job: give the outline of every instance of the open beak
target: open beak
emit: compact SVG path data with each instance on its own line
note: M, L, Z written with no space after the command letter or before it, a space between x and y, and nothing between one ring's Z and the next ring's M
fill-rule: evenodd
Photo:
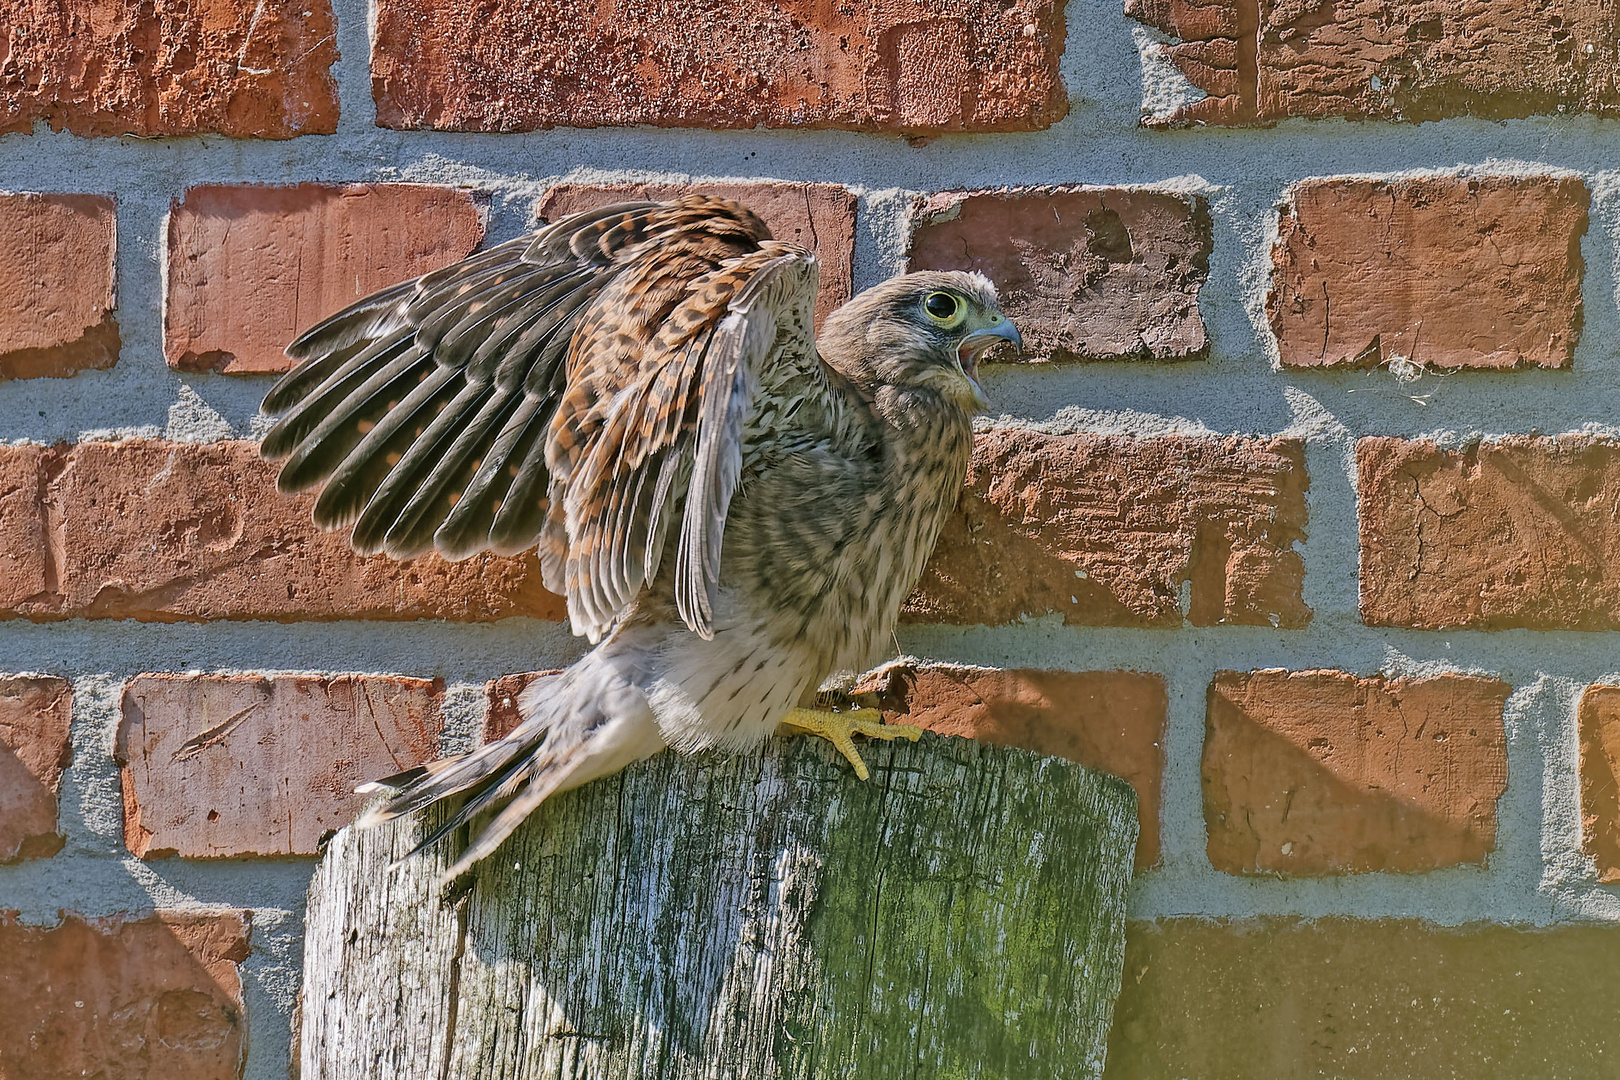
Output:
M988 407L989 402L978 381L977 365L982 356L996 345L1010 342L1021 356L1022 338L1012 320L1003 317L993 326L974 331L963 338L957 349L957 356L963 372L973 386L978 406L982 409Z

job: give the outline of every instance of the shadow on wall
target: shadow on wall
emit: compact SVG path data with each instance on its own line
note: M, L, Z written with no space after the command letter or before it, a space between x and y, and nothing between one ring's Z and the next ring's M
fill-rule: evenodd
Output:
M1223 624L1303 628L1312 617L1302 598L1303 564L1294 544L1304 538L1306 476L1301 442L1281 439L1053 435L1033 430L1003 428L979 434L962 501L944 531L907 613L915 621L997 624L1060 613L1068 624L1169 628Z
M52 1076L163 1076L177 1079L240 1076L247 1038L237 965L248 956L248 924L244 915L150 916L126 922L119 918L92 920L69 914L54 928L21 926L7 913L0 913L0 1000L8 1003L0 1012L0 1076L22 1080Z
M1506 789L1506 750L1501 714L1511 688L1498 680L1461 676L1414 680L1359 679L1343 672L1219 672L1209 689L1202 777L1210 862L1227 873L1321 875L1382 872L1421 873L1441 867L1483 862L1496 844L1496 802Z

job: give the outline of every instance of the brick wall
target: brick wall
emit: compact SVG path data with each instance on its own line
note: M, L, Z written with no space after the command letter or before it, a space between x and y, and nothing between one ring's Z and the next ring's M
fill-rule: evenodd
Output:
M521 677L579 655L530 557L390 564L310 528L306 500L280 498L250 444L286 338L351 297L619 192L703 187L747 198L781 235L818 247L827 304L907 267L979 267L996 279L1031 348L1025 362L985 373L994 406L961 503L900 631L916 669L875 693L925 726L1063 754L1125 776L1141 794L1143 836L1109 1077L1585 1075L1620 1051L1612 973L1620 951L1620 345L1620 36L1614 4L1363 0L1334 8L1116 0L902 5L875 15L692 3L588 17L516 4L378 2L373 44L362 2L73 3L13 5L0 26L0 432L0 1001L0 1076L146 1075L156 1061L178 1077L286 1077L301 956L302 897L321 838L355 812L354 782L474 743L507 722Z

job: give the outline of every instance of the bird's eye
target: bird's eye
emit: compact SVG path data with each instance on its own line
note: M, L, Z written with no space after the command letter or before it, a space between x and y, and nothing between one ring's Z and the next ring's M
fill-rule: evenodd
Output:
M962 306L955 296L945 292L932 292L925 298L924 309L933 320L943 325L949 325L956 321L961 313Z

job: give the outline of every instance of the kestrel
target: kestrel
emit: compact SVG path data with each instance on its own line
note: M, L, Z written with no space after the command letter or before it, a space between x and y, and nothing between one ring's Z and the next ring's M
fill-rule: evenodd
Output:
M286 350L299 364L265 397L264 411L282 414L261 447L266 458L283 460L277 486L288 493L318 488L313 520L326 529L350 528L355 550L409 558L434 549L448 559L537 548L546 586L564 596L572 629L595 647L565 672L536 681L520 696L521 723L506 738L366 786L391 793L361 820L372 824L460 795L462 805L422 848L485 810L499 810L447 874L452 877L489 854L545 799L665 749L751 748L782 726L828 736L865 777L850 735L917 738L919 728L883 724L875 710L816 710L816 691L831 674L865 669L886 655L901 604L915 585L965 481L975 415L986 407L975 365L993 345L1021 342L984 276L963 272L907 273L864 292L828 316L818 339L813 331L818 265L809 250L774 240L760 218L734 201L696 195L674 201L625 203L565 217L534 232L362 300L304 333Z

